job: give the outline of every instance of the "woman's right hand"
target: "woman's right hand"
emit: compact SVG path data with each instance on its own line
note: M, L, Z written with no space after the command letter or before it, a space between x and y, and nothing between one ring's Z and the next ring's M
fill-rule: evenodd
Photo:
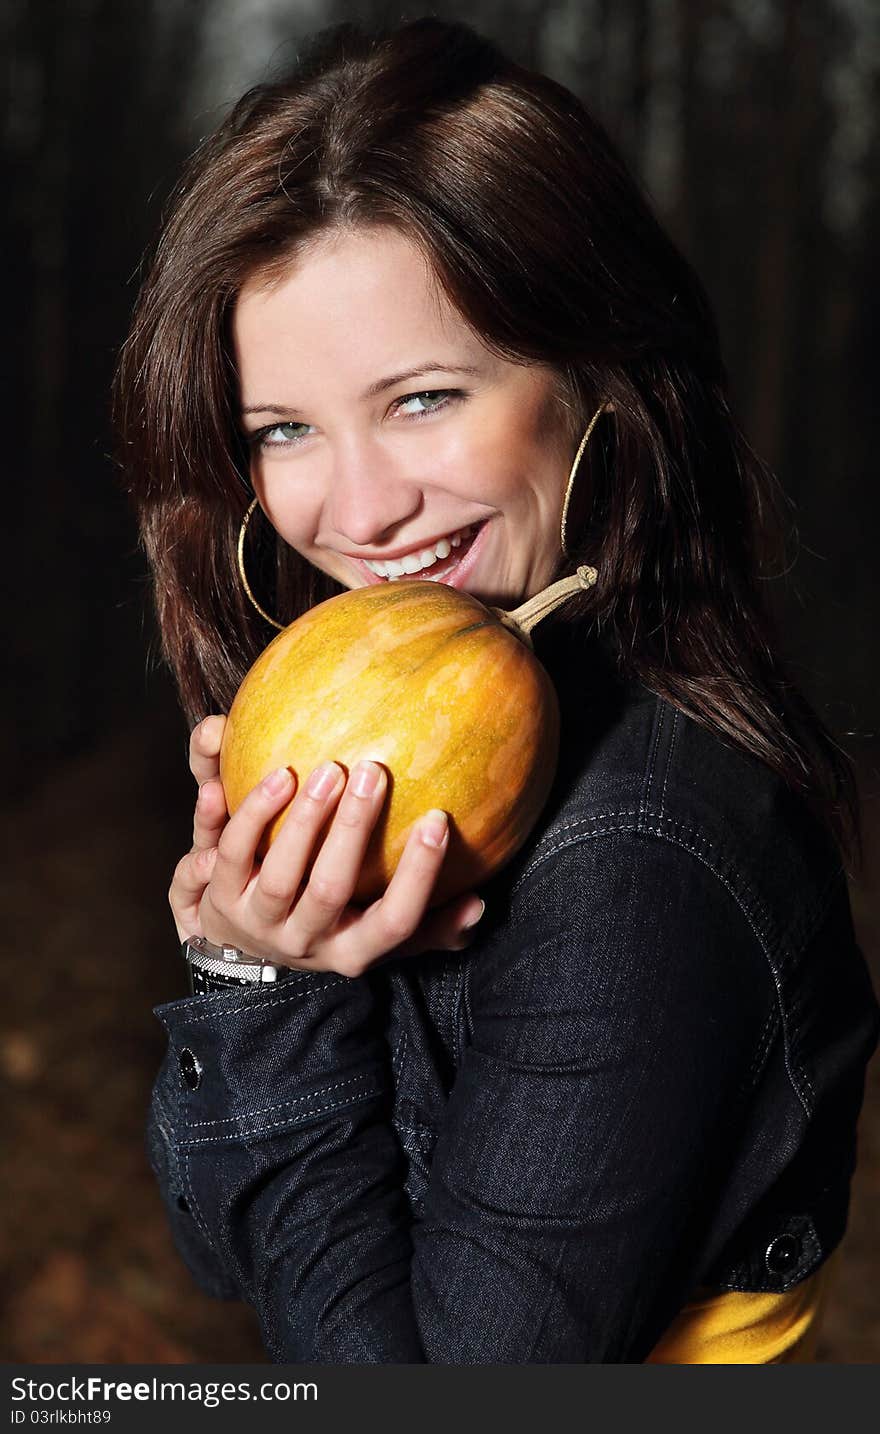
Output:
M211 881L218 854L218 844L229 817L224 789L219 776L219 756L226 720L225 715L215 714L207 717L195 727L190 737L189 766L199 786L193 825L193 844L190 851L177 865L169 896L172 912L180 942L194 935L203 935L200 914L202 899ZM426 950L460 950L470 944L479 915L473 913L474 892L454 899L428 913L419 927L400 949L406 954L417 954Z
M189 767L199 787L193 823L193 844L190 852L179 865L176 874L176 898L172 906L179 941L201 933L198 914L202 896L210 880L220 836L229 818L224 790L219 775L219 756L226 720L225 715L215 714L207 717L192 730L189 746Z

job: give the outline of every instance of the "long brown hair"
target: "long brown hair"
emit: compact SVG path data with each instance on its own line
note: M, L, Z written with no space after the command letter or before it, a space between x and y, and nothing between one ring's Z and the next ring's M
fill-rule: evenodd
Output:
M234 418L235 384L227 319L246 277L281 275L305 240L340 227L391 224L423 248L446 295L489 347L505 358L553 365L573 443L599 400L612 399L615 412L600 421L588 459L591 500L561 574L586 561L598 568L599 584L567 609L566 620L590 616L612 646L621 670L771 767L822 816L846 856L861 853L857 793L849 759L787 676L761 583L784 545L785 499L774 477L752 451L730 411L716 325L703 286L663 229L602 128L574 95L551 79L519 67L468 26L431 18L374 32L347 23L320 33L290 73L249 90L191 159L176 190L119 359L113 394L121 463L153 574L161 639L189 721L228 707L242 677L272 633L245 600L236 578L236 538L251 494L246 457ZM286 622L342 588L269 533L250 559L264 605Z

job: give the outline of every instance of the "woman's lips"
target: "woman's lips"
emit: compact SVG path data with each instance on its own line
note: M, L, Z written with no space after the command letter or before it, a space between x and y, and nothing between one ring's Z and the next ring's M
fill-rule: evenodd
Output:
M461 589L474 567L484 542L484 537L490 521L486 519L478 525L473 525L476 529L455 551L456 557L439 561L437 575L426 576L426 570L392 579L384 578L375 573L360 559L351 559L368 584L423 581L441 582L448 586Z
M485 543L491 520L484 520L477 530L468 549L445 578L438 580L453 588L462 589L474 570L480 554Z

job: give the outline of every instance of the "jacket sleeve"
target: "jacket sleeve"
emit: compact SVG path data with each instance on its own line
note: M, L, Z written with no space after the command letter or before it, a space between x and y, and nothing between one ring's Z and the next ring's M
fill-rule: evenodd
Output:
M157 1008L170 1038L151 1117L157 1171L181 1251L206 1289L239 1295L256 1306L268 1352L275 1361L331 1363L569 1363L642 1361L687 1297L695 1278L700 1225L723 1187L775 1000L773 982L752 928L724 882L687 851L665 840L629 832L576 841L533 866L515 886L502 922L467 954L469 1037L439 1132L423 1207L415 1218L404 1190L402 1155L391 1122L390 1056L372 1010L378 971L356 980L307 972L276 990L193 998ZM195 1089L178 1074L183 1059Z

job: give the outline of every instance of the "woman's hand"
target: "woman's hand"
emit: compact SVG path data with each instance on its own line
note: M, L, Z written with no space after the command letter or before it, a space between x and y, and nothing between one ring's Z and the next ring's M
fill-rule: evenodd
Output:
M464 949L472 938L466 928L475 924L484 904L471 892L428 913L428 903L448 845L448 828L444 813L427 814L416 825L385 893L366 910L350 906L366 847L385 798L388 776L378 763L357 764L346 783L344 770L335 763L324 764L294 796L294 778L285 768L272 774L249 794L230 820L217 774L224 719L211 716L192 734L189 763L200 785L192 849L177 866L168 896L181 940L196 933L298 969L328 970L354 978L391 952L403 956L433 949ZM290 802L290 809L261 865L256 863L256 850L267 823ZM306 875L316 841L332 814L332 820L307 880Z
M202 895L209 882L216 854L217 843L228 819L225 795L219 776L219 755L226 719L224 715L211 715L196 726L190 735L189 750L189 767L199 787L193 823L193 843L190 853L178 864L169 897L180 942L195 934L204 934L199 922L199 907Z

